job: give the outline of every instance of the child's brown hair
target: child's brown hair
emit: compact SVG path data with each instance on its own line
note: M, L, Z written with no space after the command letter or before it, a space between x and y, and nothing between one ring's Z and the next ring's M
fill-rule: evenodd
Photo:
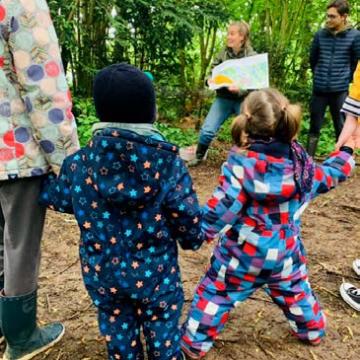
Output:
M249 138L275 138L284 142L289 142L295 138L299 131L301 119L301 107L296 104L291 104L287 98L276 89L270 88L251 92L246 98L242 106L242 112L238 117L234 119L232 126L232 137L235 144L241 147L249 145Z

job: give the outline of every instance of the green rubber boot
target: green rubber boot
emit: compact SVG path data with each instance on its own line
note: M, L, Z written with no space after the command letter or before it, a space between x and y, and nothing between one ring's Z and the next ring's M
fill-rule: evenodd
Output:
M0 296L0 318L2 330L7 344L3 360L27 360L31 359L40 353L46 350L58 342L63 336L65 329L61 323L53 323L40 328L36 324L37 300L37 294L35 290L34 292L23 296L12 297Z

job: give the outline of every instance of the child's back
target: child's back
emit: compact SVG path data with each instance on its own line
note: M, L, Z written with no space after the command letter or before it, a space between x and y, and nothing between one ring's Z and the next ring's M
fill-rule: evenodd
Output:
M177 149L174 145L137 134L131 131L111 127L97 131L90 144L65 160L62 173L56 187L51 187L47 194L42 195L59 210L65 212L74 212L81 231L81 239L80 250L85 281L87 286L95 289L115 273L117 282L111 284L112 291L121 291L123 295L135 299L149 298L154 291L174 291L180 286L177 259L177 239L184 248L196 248L200 246L198 221L200 214L196 197L192 189L192 182L185 166L178 156ZM106 291L111 291L108 285Z
M300 216L312 198L333 188L340 181L344 181L354 165L351 155L343 151L335 153L321 166L316 166L298 143L292 140L300 126L300 113L296 107L292 109L286 98L273 89L251 93L244 103L243 113L233 124L233 137L236 143L223 167L219 185L204 209L202 228L208 240L219 239L211 259L211 265L198 286L192 305L182 341L182 348L193 358L202 357L209 351L215 339L224 326L233 307L253 294L261 286L282 310L290 323L291 331L301 340L317 345L325 333L325 318L318 301L312 291L307 274L306 257L300 234Z
M213 196L206 205L203 227L207 239L212 239L221 233L221 237L225 237L229 241L233 241L238 244L244 242L248 243L242 251L252 256L268 249L273 241L276 246L279 238L284 239L289 236L294 240L300 233L300 217L311 199L321 193L326 192L336 185L338 181L344 181L351 171L351 167L348 163L350 158L348 154L340 153L335 157L328 159L322 166L312 168L308 159L308 182L309 188L306 193L299 191L299 186L306 186L306 183L300 184L296 181L296 168L294 164L294 148L299 146L295 143L291 145L275 140L267 142L261 140L255 141L245 150L238 147L233 147L226 162L223 166L220 186L216 189ZM267 264L258 264L258 268L263 270L274 267L274 259ZM224 208L219 206L221 202L226 208L226 215ZM291 244L287 244L287 250L291 250Z
M200 211L189 174L175 146L159 139L159 135L152 125L152 117L145 113L144 120L136 122L127 120L123 111L122 117L126 123L104 121L98 125L91 142L85 147L65 160L59 178L50 182L42 196L42 201L60 211L74 213L81 231L80 253L83 276L86 287L99 312L100 329L107 341L110 359L143 358L140 340L140 326L146 338L149 358L177 360L180 356L178 323L183 301L183 294L177 258L177 240L184 249L197 249L201 244L199 219ZM98 75L97 81L111 70L109 81L118 75L124 81L138 77L144 82L140 92L147 86L153 89L149 79L137 69L121 64L106 69ZM129 109L129 115L133 112L136 119L142 119L141 110ZM96 95L97 85L95 80L95 102L98 109L103 109ZM139 93L139 107L143 97L148 95ZM100 110L100 117L105 115Z

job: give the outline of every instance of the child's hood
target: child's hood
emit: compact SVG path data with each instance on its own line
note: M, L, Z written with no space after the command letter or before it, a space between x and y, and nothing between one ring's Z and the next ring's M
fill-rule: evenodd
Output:
M227 165L231 174L231 182L234 187L240 184L249 198L261 202L270 202L281 203L289 201L298 191L297 185L295 179L294 163L291 158L289 145L278 142L270 147L264 146L252 146L246 150L235 147L230 152Z
M181 161L177 157L178 151L177 147L167 142L155 140L150 137L141 136L131 131L114 128L107 128L95 134L89 146L90 148L90 159L94 164L91 176L93 182L101 196L114 203L121 204L122 207L135 207L140 208L146 204L157 195L166 182L173 169L177 161Z

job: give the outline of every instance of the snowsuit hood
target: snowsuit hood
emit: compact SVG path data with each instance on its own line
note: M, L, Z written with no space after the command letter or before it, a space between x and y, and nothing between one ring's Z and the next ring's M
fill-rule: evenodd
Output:
M164 177L159 174L166 175L168 171L167 166L169 162L173 161L178 151L178 147L163 141L154 140L150 137L139 136L135 132L129 131L120 131L115 128L107 128L97 132L93 138L93 142L90 146L97 150L93 156L102 158L94 167L94 171L91 175L91 179L102 197L111 202L126 208L139 208L143 207L153 199L159 192L164 183ZM127 169L127 171L118 171L122 169ZM143 161L145 155L147 160ZM124 151L124 149L130 150L132 151Z

